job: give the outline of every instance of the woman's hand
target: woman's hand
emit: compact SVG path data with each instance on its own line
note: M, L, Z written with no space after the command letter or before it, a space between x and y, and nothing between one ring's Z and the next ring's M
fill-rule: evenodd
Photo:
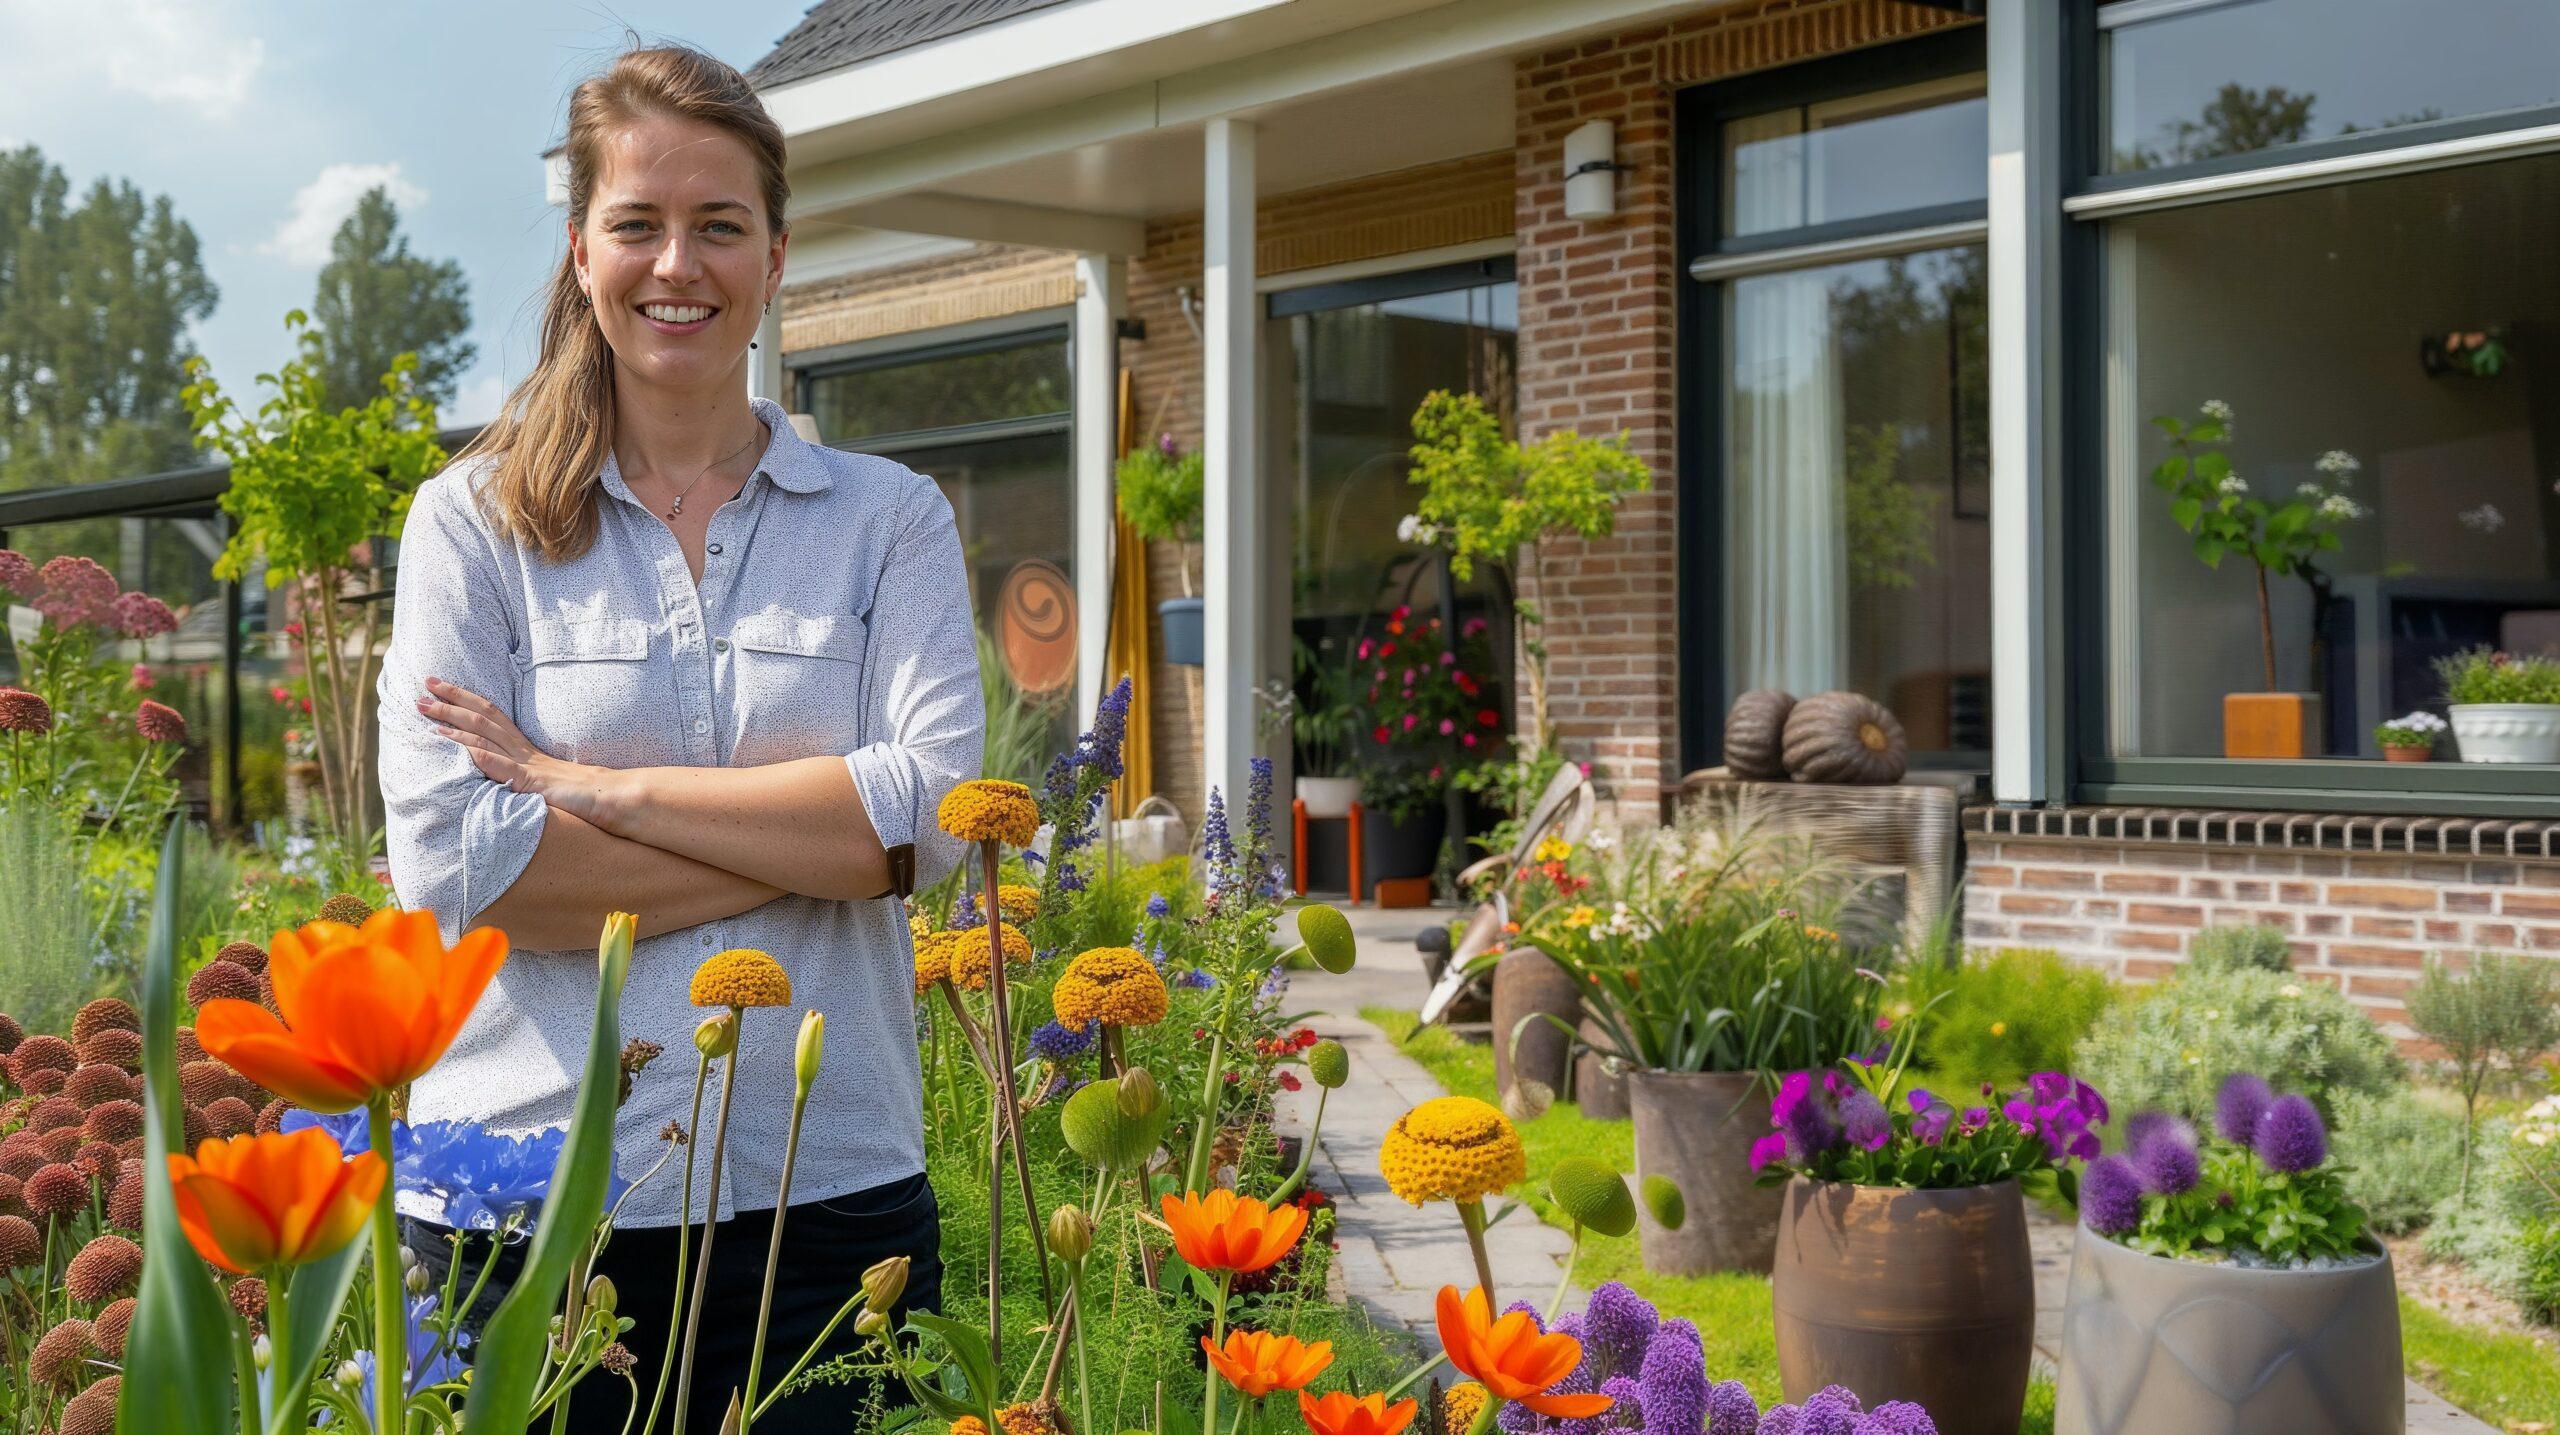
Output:
M516 792L542 796L547 804L612 832L620 774L613 769L567 762L536 749L503 711L476 693L439 678L426 678L428 694L416 699L417 710L435 725L435 732L465 748L482 774Z

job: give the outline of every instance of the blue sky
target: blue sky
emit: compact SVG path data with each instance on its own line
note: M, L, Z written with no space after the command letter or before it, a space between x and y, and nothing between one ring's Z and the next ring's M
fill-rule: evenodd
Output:
M536 337L534 301L561 249L561 213L544 203L539 153L557 139L567 91L621 48L625 26L652 40L683 40L744 68L795 23L812 0L586 0L365 0L0 0L0 149L34 143L81 188L103 174L167 196L197 231L221 302L195 335L225 385L239 390L288 354L282 315L309 302L330 235L366 187L390 184L415 253L458 260L468 278L478 356L447 419L461 423L488 417L505 384L526 372Z

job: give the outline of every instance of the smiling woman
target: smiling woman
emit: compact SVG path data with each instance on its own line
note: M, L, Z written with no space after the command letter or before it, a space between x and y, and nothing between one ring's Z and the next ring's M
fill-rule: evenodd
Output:
M709 1431L746 1375L759 1292L751 1264L712 1265L690 1289L675 1280L693 1220L718 1221L724 1250L764 1246L777 1225L774 1348L805 1347L861 1269L895 1255L913 1260L904 1305L930 1310L939 1293L938 1228L923 1163L909 936L898 899L958 859L931 819L944 792L979 771L983 718L963 558L950 507L933 483L893 461L805 444L776 405L745 396L746 351L782 274L789 236L782 136L736 70L691 50L636 50L578 88L569 106L567 245L546 302L541 361L469 452L417 491L405 529L393 640L380 679L383 784L393 879L405 907L506 930L518 950L439 1065L412 1092L411 1120L468 1120L507 1132L558 1124L577 1095L564 1053L580 1049L599 979L589 946L608 910L645 912L621 1016L626 1035L672 1050L693 1039L696 1018L672 975L723 949L772 953L799 1008L825 1012L848 1035L808 1092L831 1118L808 1129L787 1221L773 1207L794 1093L787 1066L741 1063L735 1128L705 1210L682 1209L664 1182L622 1205L597 1270L618 1288L633 1353L656 1366L678 1321L698 1330L688 1423ZM626 1173L658 1160L661 1130L693 1121L679 1083L641 1081L618 1113L616 1148ZM831 1389L776 1404L755 1422L772 1431L832 1426L860 1393ZM449 1211L416 1207L408 1243L436 1266L462 1251ZM740 1043L777 1040L800 1013L746 1014ZM570 1429L618 1429L623 1412L599 1401L570 1409Z

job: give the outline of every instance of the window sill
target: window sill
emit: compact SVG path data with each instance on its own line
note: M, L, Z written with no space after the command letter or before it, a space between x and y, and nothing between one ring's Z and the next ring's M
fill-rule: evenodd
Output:
M2560 860L2560 821L2550 820L2551 804L2543 802L2535 818L2516 818L2234 809L2230 807L2092 805L2035 809L1977 806L1964 810L1961 826L1968 837L2085 841L2171 846L2245 847L2429 857ZM2225 792L2224 799L2247 795Z

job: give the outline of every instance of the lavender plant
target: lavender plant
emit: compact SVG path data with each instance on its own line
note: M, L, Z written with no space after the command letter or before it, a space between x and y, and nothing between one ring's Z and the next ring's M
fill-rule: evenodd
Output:
M2367 1217L2345 1188L2345 1167L2329 1163L2328 1131L2318 1109L2302 1094L2277 1095L2263 1078L2243 1072L2226 1079L2217 1096L2210 1135L2163 1111L2144 1112L2127 1122L2127 1148L2090 1164L2079 1195L2082 1219L2091 1231L2141 1251L2168 1257L2284 1267L2359 1255Z

